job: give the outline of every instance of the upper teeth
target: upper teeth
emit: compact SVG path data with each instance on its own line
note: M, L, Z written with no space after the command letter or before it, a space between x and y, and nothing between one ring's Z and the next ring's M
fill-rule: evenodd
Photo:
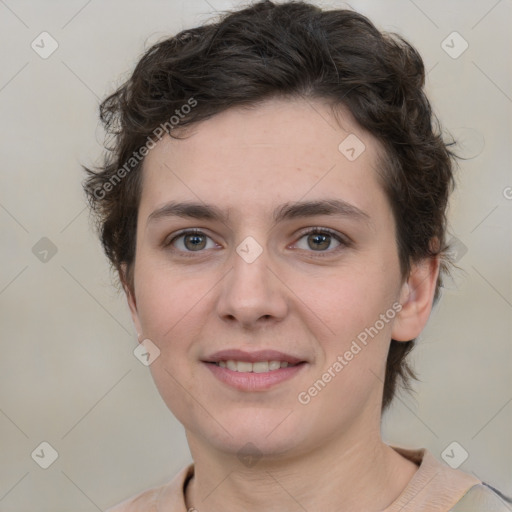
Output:
M267 372L270 370L276 370L280 368L284 368L288 366L288 362L284 361L279 361L275 360L271 361L262 361L253 363L249 362L241 361L228 360L226 361L220 361L216 364L221 367L229 369L233 371L244 372L251 372L260 373Z

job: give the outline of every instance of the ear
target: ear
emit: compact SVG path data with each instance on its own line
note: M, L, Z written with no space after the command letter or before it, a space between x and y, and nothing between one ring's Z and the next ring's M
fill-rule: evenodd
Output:
M139 336L142 332L142 330L138 313L135 295L134 292L128 283L127 274L127 266L124 262L121 266L120 275L120 280L127 299L127 301L130 311L133 323Z
M440 267L440 259L438 256L426 258L417 263L413 264L407 280L402 287L400 297L400 303L403 307L395 318L391 338L397 341L409 341L417 337L423 330L429 318L432 308L436 285Z

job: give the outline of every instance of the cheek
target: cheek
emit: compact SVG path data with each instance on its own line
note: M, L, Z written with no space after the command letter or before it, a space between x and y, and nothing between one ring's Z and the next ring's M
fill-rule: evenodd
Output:
M312 330L323 352L322 368L326 371L337 361L338 356L342 357L343 370L336 381L350 388L361 381L362 372L371 380L376 378L373 374L381 374L387 355L393 322L396 312L392 305L396 302L398 272L388 264L388 272L384 271L382 265L377 263L372 264L368 263L359 267L351 266L330 275L306 281L302 280L302 286L295 289L299 297L304 297L307 308L303 309L315 323L320 326L320 330Z
M160 355L149 367L152 377L159 392L165 402L181 422L198 406L185 389L197 395L196 383L200 381L196 374L198 368L193 364L188 364L193 358L193 341L200 338L204 323L207 317L205 296L211 287L204 277L193 276L179 275L174 271L140 258L136 274L137 305L144 336L156 344L160 351Z
M201 299L208 291L208 284L204 274L196 272L187 276L186 270L180 272L152 258L145 257L144 253L137 261L135 272L135 286L137 294L137 306L141 323L147 334L159 339L165 338L178 328L188 315L193 314Z
M345 408L343 413L347 418L356 413L361 404L371 399L378 402L379 398L371 397L383 379L389 345L392 322L396 311L392 309L393 301L392 294L388 293L386 282L381 272L352 272L324 282L323 293L317 291L308 304L327 325L317 339L323 353L319 367L309 385L315 387L316 378L329 383L322 392L322 399L316 401L316 407L321 409L325 403L338 403ZM386 321L381 320L381 315L387 313Z
M385 272L378 267L373 267L369 264L357 266L353 265L337 269L324 275L321 274L315 277L295 276L293 283L293 289L297 296L330 327L336 332L340 329L345 332L354 326L365 326L370 320L375 321L375 316L391 306L393 294L390 284Z

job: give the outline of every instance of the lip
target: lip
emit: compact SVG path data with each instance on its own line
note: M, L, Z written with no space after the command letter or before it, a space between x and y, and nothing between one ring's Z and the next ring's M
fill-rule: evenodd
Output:
M204 359L203 362L217 362L230 360L252 362L250 363L265 361L285 361L292 365L306 361L295 356L274 350L262 350L251 352L249 352L237 349L225 349L227 350L218 351ZM275 370L273 371L277 372L280 370Z
M248 392L264 391L270 389L278 384L290 379L299 373L307 366L307 362L301 362L297 365L261 373L247 372L239 372L218 366L211 362L207 362L203 361L203 363L212 373L215 377L224 383L238 390Z

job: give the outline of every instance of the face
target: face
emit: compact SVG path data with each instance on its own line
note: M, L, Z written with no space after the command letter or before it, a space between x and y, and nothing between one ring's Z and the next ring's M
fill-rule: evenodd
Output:
M161 350L149 368L164 401L189 434L223 453L236 453L249 441L263 453L282 454L315 449L326 440L376 426L379 420L386 359L391 337L413 334L396 332L407 284L402 283L391 208L378 180L379 143L345 112L337 123L328 107L320 102L270 100L251 110L232 109L194 126L187 140L162 139L145 159L139 215L134 273L134 291L128 298L137 331ZM249 374L238 373L239 380L230 379L235 372L209 364L216 352L231 349L251 353L273 349L303 361L296 367ZM177 203L198 204L195 208L176 207Z

